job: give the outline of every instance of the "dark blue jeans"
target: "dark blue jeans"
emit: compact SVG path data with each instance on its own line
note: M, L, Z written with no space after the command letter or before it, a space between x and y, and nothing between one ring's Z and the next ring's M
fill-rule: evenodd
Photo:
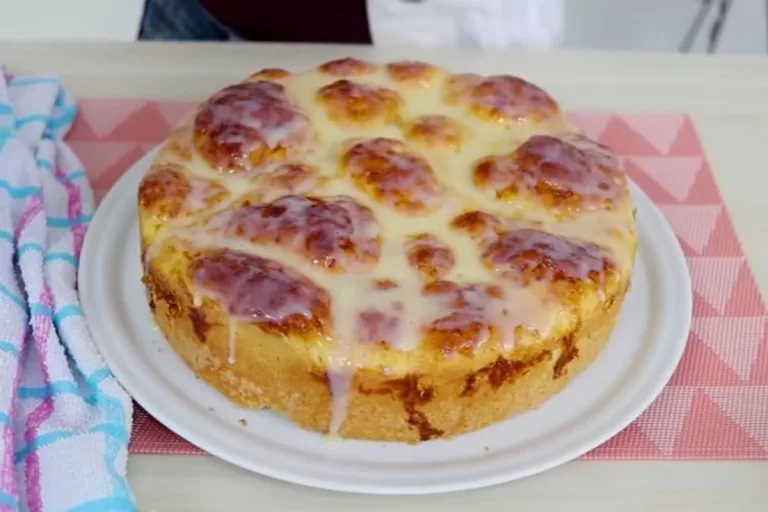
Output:
M222 41L239 40L240 38L221 24L196 0L146 0L138 39L145 40L175 40L188 41L192 40L209 41Z

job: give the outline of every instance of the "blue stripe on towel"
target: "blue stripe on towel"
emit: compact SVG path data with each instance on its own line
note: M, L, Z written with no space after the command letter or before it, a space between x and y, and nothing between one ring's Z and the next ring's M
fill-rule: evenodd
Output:
M78 305L67 305L63 306L54 312L51 307L45 304L35 302L30 304L29 309L31 315L37 315L51 317L57 325L66 319L75 316L82 316L82 311Z
M55 322L60 322L70 317L82 315L82 311L78 305L66 305L53 312L51 307L41 303L34 302L29 305L29 312L33 315L39 315L52 317ZM0 294L4 295L26 311L27 305L23 298L16 294L0 283Z
M15 452L15 458L16 464L23 462L30 454L35 452L46 446L50 445L58 441L71 438L84 433L82 432L75 433L69 430L62 430L41 434L36 437L29 443ZM89 433L103 433L109 438L113 437L123 444L127 444L129 437L129 433L122 425L106 422L95 426L87 431Z
M15 357L18 357L19 351L17 347L13 343L6 341L0 341L0 352L4 352L9 354Z
M57 130L74 122L77 112L77 108L73 105L63 108L61 114L57 117L51 117L46 114L33 114L21 117L17 119L15 124L17 129L21 128L28 124L36 122L43 122L49 130Z
M30 197L42 196L42 189L38 186L15 186L11 184L4 179L0 179L0 189L5 190L13 199L22 199Z
M20 386L17 391L19 398L26 399L43 399L55 396L70 395L80 395L80 389L74 381L68 380L52 381L48 386Z
M128 498L116 497L103 498L91 501L75 507L66 510L65 512L102 512L106 511L115 512L133 512L138 510L137 506Z
M18 499L10 494L4 491L0 491L0 507L10 507L14 510L18 510L19 504Z
M26 303L22 297L16 294L0 282L0 294L4 295L15 303L20 307L26 310Z
M71 228L82 224L86 224L91 221L93 215L81 215L73 218L59 217L47 217L47 223L48 227L57 228Z
M44 263L49 263L55 261L64 261L69 263L74 266L77 266L79 262L77 258L73 255L69 253L63 252L51 252L53 253L46 254L43 259Z
M27 77L23 78L14 78L8 85L11 87L18 87L30 85L45 84L52 84L59 85L61 81L57 78L53 77Z
M63 178L55 175L55 168L53 163L49 160L41 158L37 160L37 165L48 171L61 183L66 183L70 182L86 177L87 173L83 169L79 169L71 172Z
M73 254L66 252L51 252L44 255L43 262L48 263L55 261L66 261L74 266L78 266L78 259ZM18 257L20 258L26 253L30 251L35 251L44 254L45 250L41 243L29 242L21 245L17 251ZM0 238L11 242L13 241L12 237L9 239L4 232L0 231Z

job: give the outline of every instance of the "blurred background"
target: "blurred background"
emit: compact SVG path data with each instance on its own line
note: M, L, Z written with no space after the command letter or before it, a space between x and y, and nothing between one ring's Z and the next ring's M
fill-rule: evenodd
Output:
M539 0L366 0L373 39L376 44L391 44L413 42L473 45L454 38L420 41L415 34L445 31L445 23L436 13L447 10L444 5L473 3L485 9L492 4L503 2L538 5L537 22L545 28L535 29L551 32L540 38L531 35L531 46L559 47L571 49L740 54L768 54L768 0ZM134 41L138 36L146 0L0 0L0 40L83 40ZM408 9L412 12L422 9L417 30L408 30L395 19ZM344 1L317 0L332 14L334 8L343 8ZM242 0L243 4L258 5L260 0ZM174 0L172 4L180 5L188 0Z

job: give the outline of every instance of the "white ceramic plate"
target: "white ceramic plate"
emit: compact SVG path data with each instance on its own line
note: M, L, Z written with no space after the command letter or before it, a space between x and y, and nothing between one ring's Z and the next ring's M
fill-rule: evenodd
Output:
M82 305L95 341L114 374L130 394L154 417L190 442L220 458L260 474L295 483L333 490L382 494L422 494L464 490L498 484L532 475L572 460L611 438L636 418L653 401L670 378L685 348L692 309L691 287L686 264L674 234L647 196L632 184L632 192L637 207L641 242L633 284L613 338L596 362L561 393L538 409L483 430L446 441L434 441L415 446L403 444L355 441L330 442L320 435L299 429L277 415L266 411L247 411L236 406L194 376L155 329L140 281L140 264L136 201L137 187L151 160L151 153L129 170L109 192L95 215L86 239L79 281Z

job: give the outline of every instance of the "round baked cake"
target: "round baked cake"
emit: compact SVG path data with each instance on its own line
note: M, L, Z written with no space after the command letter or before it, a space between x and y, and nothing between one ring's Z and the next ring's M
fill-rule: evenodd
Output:
M169 343L198 376L242 407L271 409L307 429L345 438L414 442L449 437L479 429L540 405L591 363L607 343L630 284L637 242L634 212L625 175L616 156L568 121L553 98L541 88L513 75L456 74L425 62L404 61L381 65L345 57L299 73L269 68L214 94L173 130L141 183L138 198L145 286L153 316Z

